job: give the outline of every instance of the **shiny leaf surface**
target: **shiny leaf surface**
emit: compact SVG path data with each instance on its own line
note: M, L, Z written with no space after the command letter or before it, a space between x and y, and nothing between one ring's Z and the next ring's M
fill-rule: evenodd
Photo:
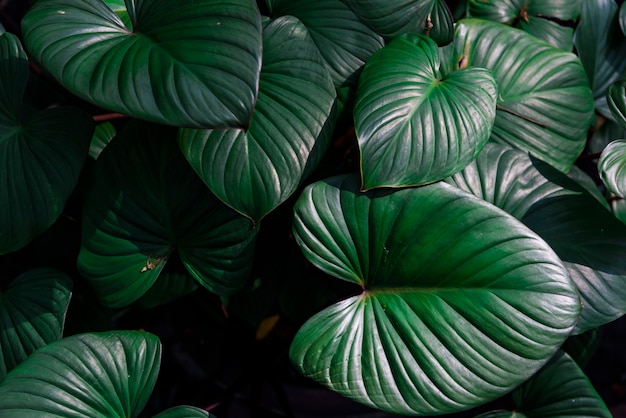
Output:
M609 190L621 197L626 197L626 140L620 139L612 142L603 150L598 163L598 169L601 177L604 183Z
M615 120L625 128L626 128L626 80L619 80L610 86L607 92L607 102L610 110Z

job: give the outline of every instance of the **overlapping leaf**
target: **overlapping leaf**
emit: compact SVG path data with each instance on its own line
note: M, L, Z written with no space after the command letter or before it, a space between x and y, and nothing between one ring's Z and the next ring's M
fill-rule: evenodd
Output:
M626 128L626 80L619 80L610 86L607 92L607 102L610 110L615 120L625 128Z
M22 248L56 221L63 211L66 202L74 188L87 154L93 124L89 115L77 109L65 107L58 107L37 112L21 103L29 73L26 55L17 37L9 33L0 34L0 255Z
M276 0L267 2L274 16L292 15L298 18L307 28L326 63L336 86L352 85L356 82L359 71L367 59L377 50L383 46L383 39L364 24L358 18L341 0Z
M468 5L468 14L473 17L491 20L520 28L533 35L550 43L558 48L571 51L573 47L573 28L567 23L572 23L579 18L581 7L581 0L572 0L568 1L558 0L512 0L506 1L484 0L469 0Z
M248 127L256 96L261 57L261 19L255 2L251 0L170 0L150 1L128 0L126 4L130 27L103 1L41 0L33 6L22 21L25 43L36 60L42 63L53 76L73 93L102 107L153 121L180 126L209 127ZM115 4L108 4L119 12Z
M113 331L115 332L81 334L52 343L40 349L12 371L0 385L0 410L3 417L47 417L51 416L74 417L135 417L143 409L155 384L159 370L161 346L157 337L149 333L134 331Z
M360 77L355 107L355 127L361 152L361 166L364 189L385 186L398 187L423 184L440 180L458 171L471 162L489 139L496 112L497 87L490 71L480 68L466 68L455 71L442 78L439 74L440 59L437 45L430 39L422 35L408 34L397 38L369 59Z
M160 126L143 123L134 123L127 127L107 146L98 159L95 168L95 179L85 202L82 245L78 261L79 270L91 282L103 303L113 307L125 306L136 300L152 287L170 255L175 251L193 277L210 290L221 294L233 292L243 285L249 272L257 228L253 228L250 221L223 205L205 186L189 166L176 145L175 131Z
M0 383L9 371L27 358L35 350L61 338L67 309L71 297L72 282L70 278L58 271L40 268L32 270L15 278L0 295Z
M199 408L188 406L178 406L169 409L158 414L153 418L214 418L214 416L208 412Z
M213 192L224 202L239 212L257 221L287 199L316 165L328 146L334 122L333 112L335 90L326 66L305 26L294 17L287 16L276 19L266 26L264 33L264 56L257 102L249 129L211 130L183 129L179 135L179 143L188 161Z
M462 171L446 181L483 199L503 209L523 222L542 237L555 251L564 263L580 294L584 307L575 332L580 333L607 323L626 313L626 239L626 226L613 217L606 207L601 204L585 189L558 171L522 152L497 144L488 144L476 160Z
M610 110L607 105L606 98L607 89L626 71L626 62L623 58L626 54L626 38L620 29L618 21L618 6L614 0L582 1L581 17L580 22L576 30L574 40L575 46L589 78L597 111L608 117L612 117Z
M469 19L457 23L454 43L443 49L443 60L448 71L469 65L487 68L492 71L497 81L498 89L497 113L491 137L492 141L508 144L531 153L562 171L568 171L584 147L588 129L594 117L593 101L587 78L580 62L574 54L556 49L520 30L497 23L474 19Z
M604 183L609 190L621 197L626 197L626 140L620 139L612 142L603 150L598 163L598 169Z
M439 45L446 45L452 41L454 29L454 22L451 12L444 0L402 0L398 1L378 0L365 1L359 0L343 0L368 26L384 37L390 39L406 33L415 33L424 34L432 38Z
M96 160L102 151L111 140L115 137L116 133L115 127L109 122L104 122L97 125L89 147L89 156Z
M359 193L359 178L350 176L334 178L308 186L296 204L294 231L297 240L308 259L325 272L358 285L357 295L333 305L311 318L298 332L291 347L291 360L303 374L346 396L373 407L400 414L422 415L441 414L464 409L486 402L509 391L527 379L550 358L572 329L580 311L580 301L565 269L556 255L539 237L515 219L489 204L442 182L419 188Z

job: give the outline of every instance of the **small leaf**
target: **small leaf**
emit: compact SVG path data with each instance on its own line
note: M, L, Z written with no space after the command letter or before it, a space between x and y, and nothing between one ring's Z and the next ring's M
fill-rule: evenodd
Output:
M96 160L102 151L111 140L115 137L116 133L115 127L109 122L104 122L97 125L89 147L89 156Z
M316 266L331 275L356 284L354 296L332 305L308 320L296 335L290 350L290 358L301 373L346 396L364 404L397 414L424 415L442 414L467 409L501 396L527 379L547 361L570 333L580 313L580 301L564 267L549 246L521 223L493 206L462 191L441 182L418 188L360 193L358 176L341 176L308 186L295 205L294 234L306 257Z
M626 197L626 140L620 139L612 142L602 151L598 164L599 173L604 183L609 190L621 197Z
M607 102L610 110L615 120L625 128L626 128L626 80L619 80L611 85L607 91Z
M423 184L440 180L460 170L475 158L489 138L494 121L497 95L496 83L490 71L480 68L466 68L453 72L442 78L438 76L439 68L438 46L430 39L422 35L409 34L398 37L368 60L359 81L355 109L355 126L361 151L361 166L364 190L379 187L399 187Z
M143 409L155 384L159 370L161 346L157 337L146 332L130 331L112 331L110 332L82 334L66 338L43 347L9 373L0 386L0 409L2 416L8 418L61 416L66 417L135 417Z
M255 2L250 0L171 0L151 1L127 0L127 24L115 13L121 10L113 4L97 0L85 0L78 3L71 0L40 0L31 8L22 21L25 43L35 60L43 64L54 77L74 94L99 106L136 117L177 126L210 127L245 127L249 123L256 96L261 59L261 19Z
M65 318L71 295L72 283L71 279L64 274L52 269L39 268L27 272L14 279L0 295L0 383L7 373L37 349L61 338L64 326Z

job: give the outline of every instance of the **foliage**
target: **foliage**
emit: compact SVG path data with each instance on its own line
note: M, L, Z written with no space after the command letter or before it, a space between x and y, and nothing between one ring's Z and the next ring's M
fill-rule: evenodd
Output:
M206 417L223 414L241 383L214 384L198 398L180 396L176 379L156 380L176 362L202 382L216 382L229 358L252 386L275 375L291 380L291 368L321 385L370 408L412 416L452 414L482 406L479 417L611 416L582 369L597 342L597 330L626 314L626 230L623 199L626 188L626 7L611 0L549 1L315 0L39 0L33 4L8 2L15 7L0 25L0 258L5 266L0 295L0 416L109 416ZM180 354L187 342L202 354ZM511 393L511 412L501 405ZM279 398L287 412L291 400Z

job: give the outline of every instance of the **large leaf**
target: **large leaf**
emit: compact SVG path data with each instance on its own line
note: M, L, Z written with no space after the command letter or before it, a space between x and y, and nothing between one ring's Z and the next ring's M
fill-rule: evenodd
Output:
M61 214L66 202L74 188L87 155L93 124L89 115L77 109L58 107L37 112L21 104L29 73L27 58L17 37L9 33L0 34L0 255L22 248L56 221Z
M0 382L4 379L6 373L28 357L35 350L61 338L67 309L71 296L72 282L70 278L56 270L39 268L32 270L15 278L0 295Z
M430 39L422 35L408 34L397 38L369 59L359 80L355 109L355 126L361 152L361 166L364 189L383 186L397 187L422 184L440 180L460 170L473 160L489 139L494 121L497 92L496 83L490 71L480 68L466 68L455 71L444 77L439 76L440 59L437 45Z
M518 221L488 203L442 182L419 188L394 191L380 190L360 193L358 176L334 178L308 186L296 204L294 234L306 256L315 266L332 275L354 283L356 295L331 306L313 317L298 331L291 348L291 359L300 372L336 391L365 404L395 413L417 415L440 414L469 408L500 396L526 380L550 358L570 332L580 312L580 303L574 287L559 259L541 239Z
M292 15L298 18L307 28L326 63L336 86L352 85L356 82L359 71L367 59L377 50L383 46L383 39L364 24L358 18L341 0L274 0L267 2L274 16Z
M295 17L285 16L276 19L266 26L264 33L264 54L258 98L249 129L211 130L182 129L179 136L180 147L192 166L217 197L234 209L256 221L260 219L288 198L316 165L328 146L333 126L335 90L325 64L307 30Z
M252 227L250 221L223 205L205 186L189 166L178 148L175 138L175 131L160 126L143 123L135 123L126 127L104 150L96 162L93 184L86 199L83 221L83 236L78 265L82 274L89 279L104 304L113 307L129 305L152 287L173 251L177 251L182 262L194 278L210 290L219 293L231 293L243 285L248 275L257 228Z
M515 403L515 411L507 413L503 412L499 415L495 412L480 415L475 418L515 417L542 418L577 418L582 417L609 418L613 417L610 412L583 372L569 355L560 352L531 379L513 392L513 396Z
M550 43L555 47L569 51L573 49L573 29L565 24L578 20L581 8L581 0L510 0L506 1L486 0L468 0L468 14L473 17L491 20L520 28L533 35Z
M619 80L612 84L607 91L607 103L614 119L626 129L626 80Z
M626 140L621 139L611 142L602 152L598 164L598 169L604 183L609 190L621 197L626 197Z
M458 23L456 27L456 36L453 44L443 49L445 62L450 71L469 65L488 68L494 73L498 86L497 112L491 138L494 142L505 143L529 152L562 171L568 171L584 147L588 129L593 119L593 101L587 78L580 62L574 54L556 49L521 30L497 23L474 19L469 19Z
M623 58L626 54L626 39L620 29L618 21L618 6L614 0L586 0L582 2L581 19L575 33L574 41L576 49L591 83L596 109L606 117L612 117L606 101L606 93L609 86L617 80L626 70L626 62Z
M503 209L523 222L542 237L555 251L565 264L580 293L584 307L575 331L577 333L592 329L616 319L626 313L626 238L626 227L610 214L608 209L596 200L586 189L556 170L522 152L497 144L488 144L473 163L447 181Z
M136 417L145 405L156 381L159 369L161 345L157 337L146 332L130 331L114 331L114 332L82 334L60 340L40 349L12 371L0 385L0 414L4 417Z
M22 21L25 43L35 59L43 64L53 76L73 93L102 107L141 118L174 125L201 127L248 126L256 96L261 57L261 19L255 2L251 0L193 0L125 1L131 26L127 27L116 13L101 0L86 0L78 3L71 0L40 0L32 7Z
M415 33L424 34L432 38L439 45L446 45L452 41L454 29L452 15L445 1L441 0L398 0L392 2L388 0L343 0L367 25L386 38L393 38L406 33Z

